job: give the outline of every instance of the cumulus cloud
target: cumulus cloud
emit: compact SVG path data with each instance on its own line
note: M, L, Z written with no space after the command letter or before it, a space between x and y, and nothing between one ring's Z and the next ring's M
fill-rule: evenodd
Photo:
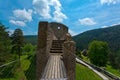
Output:
M49 0L33 0L33 3L32 3L34 7L34 9L36 12L38 14L44 18L47 19L51 18L50 11L50 6L49 8L50 2Z
M55 11L53 13L54 16L53 19L54 20L58 22L61 22L65 19L67 19L67 16L61 12L61 5L59 1L60 0L51 0L51 2L50 2L53 7L54 5Z
M115 24L110 25L113 26L120 25L120 23L117 23Z
M14 33L14 30L10 30L8 31L10 36L11 35Z
M34 7L34 9L36 12L35 13L39 14L41 16L45 19L52 19L58 22L61 22L65 19L67 19L67 17L63 12L62 14L61 7L62 7L60 1L58 0L33 0L33 3L32 3ZM52 12L51 7L55 8L54 9L53 12ZM52 17L51 12L53 15Z
M107 28L109 26L103 26L100 28Z
M100 28L106 28L111 26L115 26L120 25L120 23L116 23L108 26L103 26Z
M21 27L26 26L25 22L21 21L10 20L9 22L13 24L19 26L23 26Z
M16 9L18 10L14 10L13 13L14 17L19 20L21 20L26 22L30 21L28 22L32 21L32 10L30 9L27 11L26 9L20 10L22 9Z
M91 18L82 18L84 19L79 19L80 24L83 25L95 25L97 23Z
M100 0L100 3L103 4L109 4L107 5L111 4L115 4L120 2L120 0Z
M32 20L32 12L34 12L30 9L26 10L27 9L17 9L13 11L13 15L9 21L10 23L15 25L18 26L26 26L26 22L31 22Z
M73 36L78 34L75 32L70 29L69 28L69 33Z

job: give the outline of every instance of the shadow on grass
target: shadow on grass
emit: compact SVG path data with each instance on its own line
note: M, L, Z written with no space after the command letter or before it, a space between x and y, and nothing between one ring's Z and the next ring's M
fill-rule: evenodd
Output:
M36 80L36 69L35 71L36 67L36 56L31 56L33 57L28 57L28 59L29 59L31 64L30 64L29 68L25 71L24 72L27 79L28 80Z
M15 71L18 66L18 63L13 63L13 64L6 66L5 66L1 68L0 69L0 78L4 79L5 78L13 78L15 74Z

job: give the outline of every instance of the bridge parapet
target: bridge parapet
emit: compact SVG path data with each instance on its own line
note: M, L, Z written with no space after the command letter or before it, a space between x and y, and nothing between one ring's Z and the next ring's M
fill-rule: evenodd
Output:
M71 35L68 33L67 35L66 33L66 38L64 43L63 46L63 52L64 50L63 55L63 59L66 69L66 71L67 73L66 72L68 80L75 80L75 75L76 77L75 73L76 63L75 58L74 54L75 56L75 43L72 39Z

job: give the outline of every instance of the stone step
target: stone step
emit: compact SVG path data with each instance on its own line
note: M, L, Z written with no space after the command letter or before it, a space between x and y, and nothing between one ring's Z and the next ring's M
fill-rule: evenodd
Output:
M61 46L63 45L53 45L51 45L55 47L56 46L56 47Z
M53 45L50 47L62 47L62 45Z
M64 43L51 43L54 45L59 45L57 44L61 45Z
M63 42L52 42L52 44L63 44Z
M50 53L64 53L62 52L63 44L62 46L63 42L63 39L62 41L60 40L53 40L52 45L50 51Z
M56 51L52 50L52 52L50 49L50 53L64 53L61 51Z
M62 50L62 48L52 48L49 50Z
M64 42L64 40L53 40L53 42Z
M62 43L52 43L52 45L62 45Z
M50 53L50 55L59 55L63 56L63 53Z
M62 52L62 50L51 50L49 51L56 52Z
M62 45L62 43L52 43L52 45Z
M64 47L51 47L54 48L61 48L62 49Z

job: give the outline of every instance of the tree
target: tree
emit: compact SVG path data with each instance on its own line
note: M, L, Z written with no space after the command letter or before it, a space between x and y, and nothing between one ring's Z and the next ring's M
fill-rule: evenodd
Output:
M14 53L18 54L19 58L20 61L20 56L22 52L22 47L24 42L23 39L24 41L23 34L22 30L18 28L19 29L15 29L14 33L12 35L12 46L13 44L12 48L12 52L16 52Z
M11 55L9 53L10 53L10 38L9 38L9 34L8 34L10 32L6 31L7 28L3 24L0 23L0 65L1 65L8 60L8 57ZM7 59L6 59L7 58Z
M114 53L113 52L109 53L109 61L112 66L112 67L117 68L116 61L116 56L118 56Z
M29 55L33 54L35 50L35 45L34 47L31 43L27 43L27 45L26 43L22 49L23 50L23 54L27 55L25 54Z
M76 55L81 58L82 58L81 51L76 51Z
M120 51L118 51L118 52L115 59L116 66L119 70L120 68Z
M90 43L88 51L88 55L90 59L91 63L92 63L98 66L105 66L106 64L107 63L109 50L108 45L106 42L98 41L94 41Z

